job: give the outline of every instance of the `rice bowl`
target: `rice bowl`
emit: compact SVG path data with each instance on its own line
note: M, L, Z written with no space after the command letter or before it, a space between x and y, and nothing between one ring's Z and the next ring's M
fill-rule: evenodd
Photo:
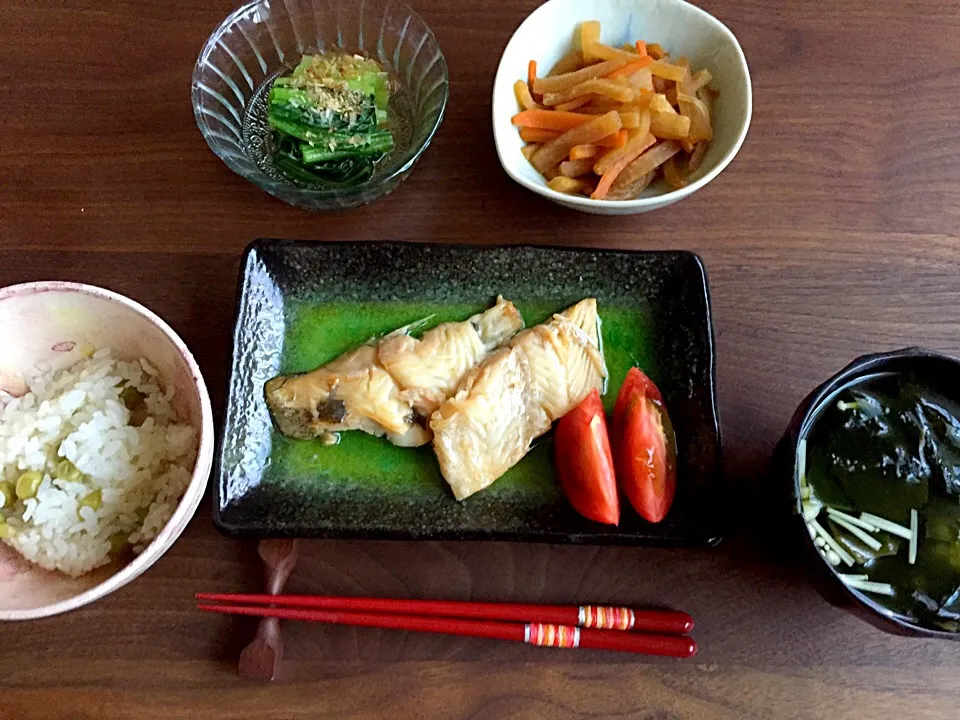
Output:
M76 577L60 570L48 570L26 559L7 542L0 542L0 621L41 618L77 609L117 590L142 574L167 552L188 525L205 494L212 464L214 440L212 411L204 379L188 347L163 320L135 301L104 289L77 283L46 281L0 288L0 375L0 388L7 393L2 405L8 409L11 397L25 398L32 385L37 397L50 390L36 385L36 378L51 378L68 369L68 384L76 380L84 363L99 363L103 357L93 358L96 350L112 349L109 374L142 372L142 407L130 411L132 429L142 436L151 381L160 393L155 399L168 402L174 425L186 425L192 432L192 449L183 457L158 460L164 471L177 464L189 474L189 479L178 471L160 482L169 489L163 496L154 493L156 486L141 491L147 510L135 495L129 504L113 504L111 489L129 489L129 478L107 491L118 479L104 481L99 477L106 469L83 458L85 450L118 458L117 449L134 447L114 436L119 445L110 447L79 434L76 449L63 447L69 428L54 437L56 466L43 465L54 489L61 451L72 455L87 472L65 467L68 475L93 473L105 496L84 501L92 490L86 487L73 514L65 510L73 500L60 497L67 505L41 525L52 522L49 541L64 533L57 519L76 524L88 513L81 507L93 504L97 529L107 516L120 518L121 533L129 528L131 508L136 522L122 544L130 549L110 553L109 562ZM146 450L154 443L141 441L139 454L128 456L133 465L144 471L152 465ZM83 407L91 409L91 417L118 399L98 396L92 402L84 398ZM122 415L97 429L111 433L123 426ZM9 484L6 457L0 453L0 481ZM40 494L44 476L37 482L34 476L22 489L27 496L33 483ZM27 431L32 453L41 447L39 439L30 439ZM39 472L17 469L13 490L24 472ZM5 430L1 443L8 452L8 434ZM17 498L19 512L26 508L24 498ZM75 424L74 432L83 425L82 412ZM76 573L81 566L63 566ZM37 545L38 556L48 545ZM132 437L126 428L123 433L132 444ZM34 400L37 416L42 403ZM83 550L85 564L93 562ZM70 527L62 538L70 541Z

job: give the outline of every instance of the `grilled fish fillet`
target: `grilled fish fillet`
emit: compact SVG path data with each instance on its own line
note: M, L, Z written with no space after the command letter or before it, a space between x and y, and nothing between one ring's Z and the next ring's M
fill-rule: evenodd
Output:
M510 343L466 375L454 395L444 402L431 418L433 445L443 475L457 499L461 500L489 486L527 453L533 440L548 431L552 423L577 406L593 388L602 389L606 371L600 344L596 299L588 298L542 324L519 333Z
M495 306L462 322L443 323L417 339L405 333L392 333L380 342L378 352L380 362L401 388L401 398L409 402L415 411L427 418L452 394L465 374L480 363L492 351L514 336L523 326L523 319L513 304L499 297Z
M495 306L463 322L443 324L428 331L418 341L408 335L409 326L397 330L378 341L372 341L342 355L326 365L306 374L273 378L265 386L266 401L276 424L283 434L297 438L312 438L339 431L358 430L377 436L385 435L393 444L410 447L426 444L433 437L426 423L430 413L454 390L464 374L488 355L490 351L515 335L523 326L522 318L512 303L499 298Z
M378 361L376 344L367 344L350 351L317 370L299 376L277 377L267 382L265 389L267 402L277 426L283 434L297 438L312 438L328 433L347 430L359 430L375 435L386 435L392 441L413 446L421 445L430 440L429 432L417 424L410 404L401 398L400 388Z

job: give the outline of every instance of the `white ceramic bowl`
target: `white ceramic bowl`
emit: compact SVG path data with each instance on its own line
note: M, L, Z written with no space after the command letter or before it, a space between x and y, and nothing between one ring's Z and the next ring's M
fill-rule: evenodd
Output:
M22 620L54 615L84 606L129 583L156 562L173 544L189 522L205 492L212 465L214 442L212 412L206 387L197 364L184 343L166 323L138 303L110 291L81 284L61 282L39 282L0 288L0 388L16 391L21 373L42 361L58 369L78 361L85 347L110 348L125 359L143 357L159 370L162 380L175 386L174 407L197 430L200 448L189 486L168 524L144 551L123 567L116 562L76 579L35 567L0 542L0 620Z
M747 133L752 113L752 93L748 67L740 45L731 31L707 12L683 0L550 0L533 12L518 28L508 43L500 61L493 89L493 132L500 162L511 178L532 191L564 206L586 212L612 215L641 213L667 206L699 190L722 171L738 152ZM512 86L519 79L526 79L528 60L535 59L544 73L571 48L574 31L580 23L588 20L600 20L603 42L616 46L639 39L661 44L673 56L687 56L695 69L706 67L713 76L712 87L721 93L714 104L714 139L700 167L683 189L675 190L661 183L648 188L638 199L623 201L602 201L559 193L549 188L544 179L521 154L522 142L510 118L519 110Z

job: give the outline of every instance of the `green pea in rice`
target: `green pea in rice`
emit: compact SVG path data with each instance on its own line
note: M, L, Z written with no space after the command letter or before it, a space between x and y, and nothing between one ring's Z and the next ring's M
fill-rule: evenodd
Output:
M24 378L30 391L19 398L0 393L0 528L0 539L39 566L76 577L109 562L112 554L130 545L136 553L145 548L167 523L189 483L197 452L197 432L179 421L172 407L173 387L164 388L155 369L144 360L129 362L115 360L106 348L57 373L49 370ZM9 491L26 472L43 475L34 495L30 496L32 475L21 484L23 497Z

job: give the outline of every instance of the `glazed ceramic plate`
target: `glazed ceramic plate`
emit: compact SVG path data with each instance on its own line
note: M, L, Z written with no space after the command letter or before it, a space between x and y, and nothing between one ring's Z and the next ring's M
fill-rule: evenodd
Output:
M248 247L242 266L226 422L221 446L215 504L215 522L227 534L250 537L336 537L416 539L486 539L619 544L706 545L720 540L720 446L714 388L714 352L706 274L698 257L687 252L643 253L522 247L477 247L392 243L306 243L260 240ZM430 446L407 450L358 432L341 433L341 443L327 447L319 441L290 440L273 427L263 396L264 382L277 375L310 371L372 337L427 317L430 324L463 319L491 304L499 293L516 303L529 327L586 296L598 297L606 358L610 375L605 401L609 410L628 368L638 363L661 388L678 436L678 496L666 520L656 525L645 522L625 503L619 527L603 526L577 516L562 496L552 471L552 435L542 437L524 459L489 488L458 503L443 480Z

